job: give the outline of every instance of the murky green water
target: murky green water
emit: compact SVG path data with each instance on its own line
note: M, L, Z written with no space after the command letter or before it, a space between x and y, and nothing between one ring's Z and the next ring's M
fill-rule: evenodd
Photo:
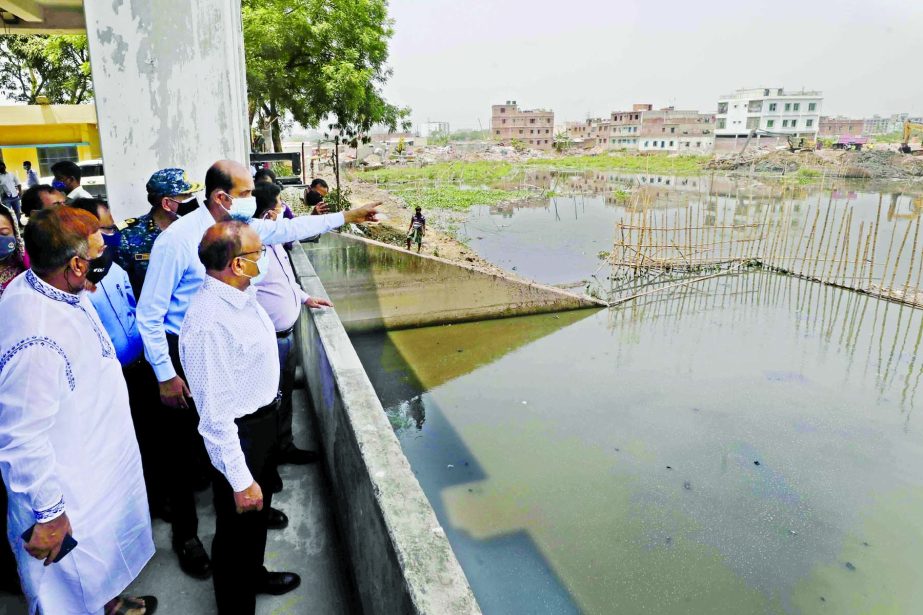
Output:
M920 403L922 318L917 310L773 274L753 273L675 289L617 309L515 319L360 336L353 340L423 487L434 506L485 613L914 613L923 605L923 475L923 443L914 410Z
M676 613L923 613L923 472L923 442L914 412L921 403L923 310L767 272L754 271L661 290L616 308L357 336L352 338L414 469L442 523L485 613ZM527 278L562 286L609 285L610 265L599 253L612 251L619 222L631 216L621 188L643 196L653 220L668 228L690 217L712 227L760 222L765 228L792 227L780 244L791 249L829 209L833 226L854 241L875 224L877 240L862 257L876 282L897 285L920 280L923 261L916 235L922 204L919 186L843 182L806 185L750 178L551 173L529 176L528 183L556 193L582 193L507 206L474 208L458 231L480 255ZM802 260L825 258L825 253L793 250ZM845 264L862 263L849 251Z

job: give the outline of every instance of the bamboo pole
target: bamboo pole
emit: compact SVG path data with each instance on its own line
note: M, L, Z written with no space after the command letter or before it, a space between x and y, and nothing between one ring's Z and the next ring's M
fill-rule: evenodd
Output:
M909 265L907 277L904 285L905 293L909 288L912 274L917 252L921 218L917 216L914 234L914 238L911 251L911 260Z
M911 225L908 224L905 231L903 239L894 264L894 269L891 277L891 281L889 285L888 290L889 294L893 293L893 286L895 281L901 258L909 233Z

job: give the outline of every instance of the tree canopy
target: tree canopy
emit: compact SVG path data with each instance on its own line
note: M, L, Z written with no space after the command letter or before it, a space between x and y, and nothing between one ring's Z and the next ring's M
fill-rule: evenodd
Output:
M0 93L13 101L35 104L39 96L44 96L52 104L79 104L93 100L93 87L91 75L87 39L85 35L0 35Z
M337 139L353 140L369 131L376 125L383 125L392 130L405 125L409 110L386 102L380 89L392 73L387 63L389 38L393 35L392 20L387 16L387 0L242 0L250 117L251 123L258 118L271 125L275 147L281 148L281 129L287 117L308 127L319 127L326 121L325 128L336 133Z

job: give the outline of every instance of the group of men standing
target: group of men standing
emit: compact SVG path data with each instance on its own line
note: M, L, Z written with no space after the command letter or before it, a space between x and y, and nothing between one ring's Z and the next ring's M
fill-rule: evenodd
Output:
M155 172L147 185L150 212L118 228L104 200L76 199L68 206L48 206L31 213L23 235L32 267L14 279L0 297L0 467L9 495L9 535L31 613L154 613L156 598L119 596L152 556L151 513L171 520L174 549L184 572L201 579L212 576L219 613L254 613L257 593L283 594L299 584L296 574L267 571L263 564L267 529L287 525L286 515L271 508L272 494L282 489L278 463L311 463L317 455L295 447L291 435L291 397L294 379L293 330L302 306L324 307L330 302L307 296L297 284L283 244L324 233L344 224L375 220L375 204L342 213L285 218L278 187L269 181L255 186L247 165L220 160L206 172L202 205L195 198L204 186L189 181L181 168ZM216 531L210 558L199 538L194 493L210 478L216 515Z

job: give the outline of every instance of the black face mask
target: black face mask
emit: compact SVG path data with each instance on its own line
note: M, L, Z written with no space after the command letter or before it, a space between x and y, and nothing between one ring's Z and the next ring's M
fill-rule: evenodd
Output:
M93 284L98 284L108 273L112 265L112 255L107 247L100 256L89 261L89 269L86 275L86 279Z
M195 197L189 201L184 203L178 203L178 207L176 213L180 217L187 215L198 208L199 206L197 199Z

